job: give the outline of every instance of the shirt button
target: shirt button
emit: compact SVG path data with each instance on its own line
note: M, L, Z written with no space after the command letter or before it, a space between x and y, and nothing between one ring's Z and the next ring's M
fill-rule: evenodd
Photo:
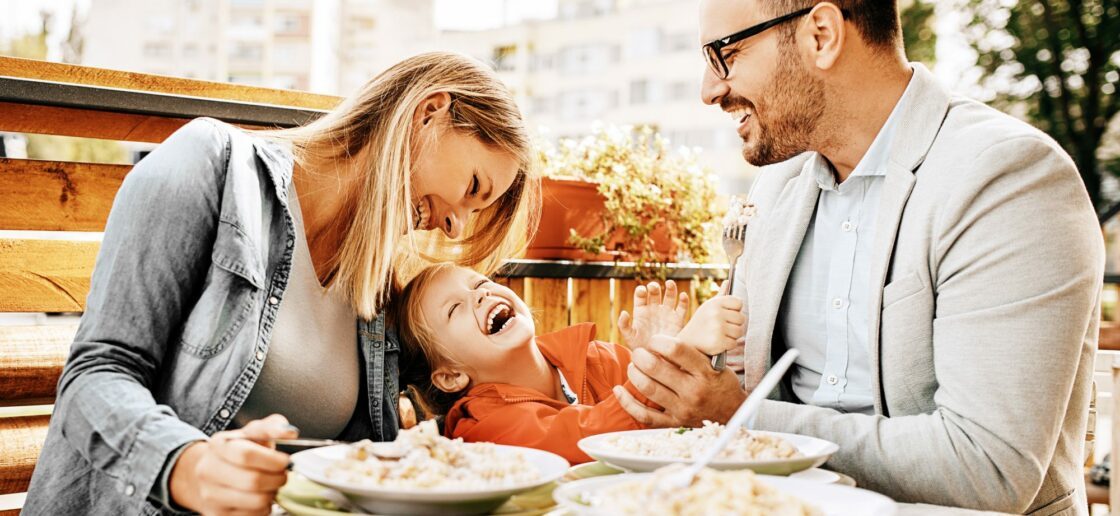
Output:
M846 232L851 232L854 228L854 224L853 224L849 221L845 221L842 225L842 230Z
M834 375L828 375L826 378L826 382L831 385L835 385L838 383L839 379Z
M135 490L134 486L130 484L131 485L127 485L124 492L125 492L126 496L131 496L134 494Z
M224 419L229 417L231 415L230 414L229 410L225 409L221 409L219 413L219 416Z
M834 298L831 304L834 309L838 309L842 307L843 305L843 300L840 298Z
M264 352L260 351L259 350L256 354L256 359L259 361L263 361L265 357L265 356Z
M269 296L268 303L271 305L276 305L279 303L279 299L275 296L271 296L270 298Z

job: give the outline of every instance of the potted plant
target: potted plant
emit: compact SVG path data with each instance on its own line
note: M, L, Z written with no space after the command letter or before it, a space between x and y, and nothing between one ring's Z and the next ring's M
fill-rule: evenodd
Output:
M543 206L540 228L527 253L527 258L633 261L645 272L670 262L686 263L707 261L717 247L719 213L713 175L698 163L696 152L686 148L671 151L667 140L648 127L608 126L595 124L590 135L578 140L566 139L557 145L541 144L539 154L543 175Z

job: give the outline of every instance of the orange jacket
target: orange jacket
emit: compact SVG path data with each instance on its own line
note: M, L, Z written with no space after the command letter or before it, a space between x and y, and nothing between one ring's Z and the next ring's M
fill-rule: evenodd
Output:
M488 442L529 447L556 453L575 465L593 460L578 448L577 443L581 438L608 432L644 428L624 410L612 392L613 386L624 385L640 402L649 403L628 381L626 371L631 355L630 350L622 346L594 340L596 329L594 323L583 323L552 333L536 337L536 342L548 362L557 367L579 399L579 404L573 405L553 399L536 390L516 385L492 383L475 385L452 407L445 419L445 434L452 438L460 437L469 442Z

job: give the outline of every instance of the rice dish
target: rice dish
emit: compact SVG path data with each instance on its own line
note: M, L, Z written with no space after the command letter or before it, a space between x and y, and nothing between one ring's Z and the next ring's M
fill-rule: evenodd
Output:
M663 478L684 467L678 464L660 469L648 478L623 482L606 487L592 495L584 494L583 501L598 513L614 515L665 515L682 516L705 515L782 516L823 516L823 511L793 496L778 490L764 483L751 470L726 471L702 470L688 488L663 490L658 488L658 482Z
M501 450L491 443L466 443L459 439L449 439L439 435L434 421L426 421L410 429L401 431L393 444L375 443L365 440L349 445L345 458L328 466L324 473L329 480L361 487L425 488L447 490L466 490L511 487L538 480L541 473L519 454Z
M707 450L718 438L724 428L722 424L705 421L703 427L698 429L686 428L666 429L660 432L639 435L621 434L608 439L605 443L617 452L647 457L691 459ZM797 458L803 456L795 447L782 439L771 435L751 432L741 426L729 443L715 459L723 461L759 461Z

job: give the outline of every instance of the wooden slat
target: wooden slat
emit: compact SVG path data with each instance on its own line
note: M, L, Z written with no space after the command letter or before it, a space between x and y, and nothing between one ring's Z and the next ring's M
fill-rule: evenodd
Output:
M67 231L103 231L114 197L131 166L13 159L0 158L0 229L12 230Z
M525 298L525 290L526 278L504 278L504 284L509 288L519 297L524 300Z
M85 242L58 240L0 239L0 312L83 312L93 266L99 246L99 242Z
M1105 321L1101 321L1100 325L1098 345L1098 350L1120 351L1120 323Z
M601 340L609 339L614 322L611 318L611 286L609 277L599 279L572 279L572 302L570 318L570 323L594 322L597 327L597 338Z
M77 328L75 324L61 325L31 326L0 326L0 406L52 404L56 393L56 384L66 359Z
M157 143L161 142L176 130L190 121L185 118L167 118L144 115L92 111L70 108L0 102L0 131L4 131L129 141Z
M526 290L526 302L533 312L536 323L536 331L538 335L562 329L569 325L569 318L567 296L567 279L543 279L535 278L527 281Z
M340 97L290 90L285 90L147 74L0 56L0 75L39 80L181 95L316 109L331 109L341 101Z
M39 454L45 441L50 416L41 415L17 417L0 418L0 494L20 493L26 491Z
M639 283L632 279L616 279L614 282L614 293L611 314L611 321L617 321L620 313L624 310L632 312L633 308L633 297L634 291ZM623 342L616 324L612 326L610 341L617 343Z

